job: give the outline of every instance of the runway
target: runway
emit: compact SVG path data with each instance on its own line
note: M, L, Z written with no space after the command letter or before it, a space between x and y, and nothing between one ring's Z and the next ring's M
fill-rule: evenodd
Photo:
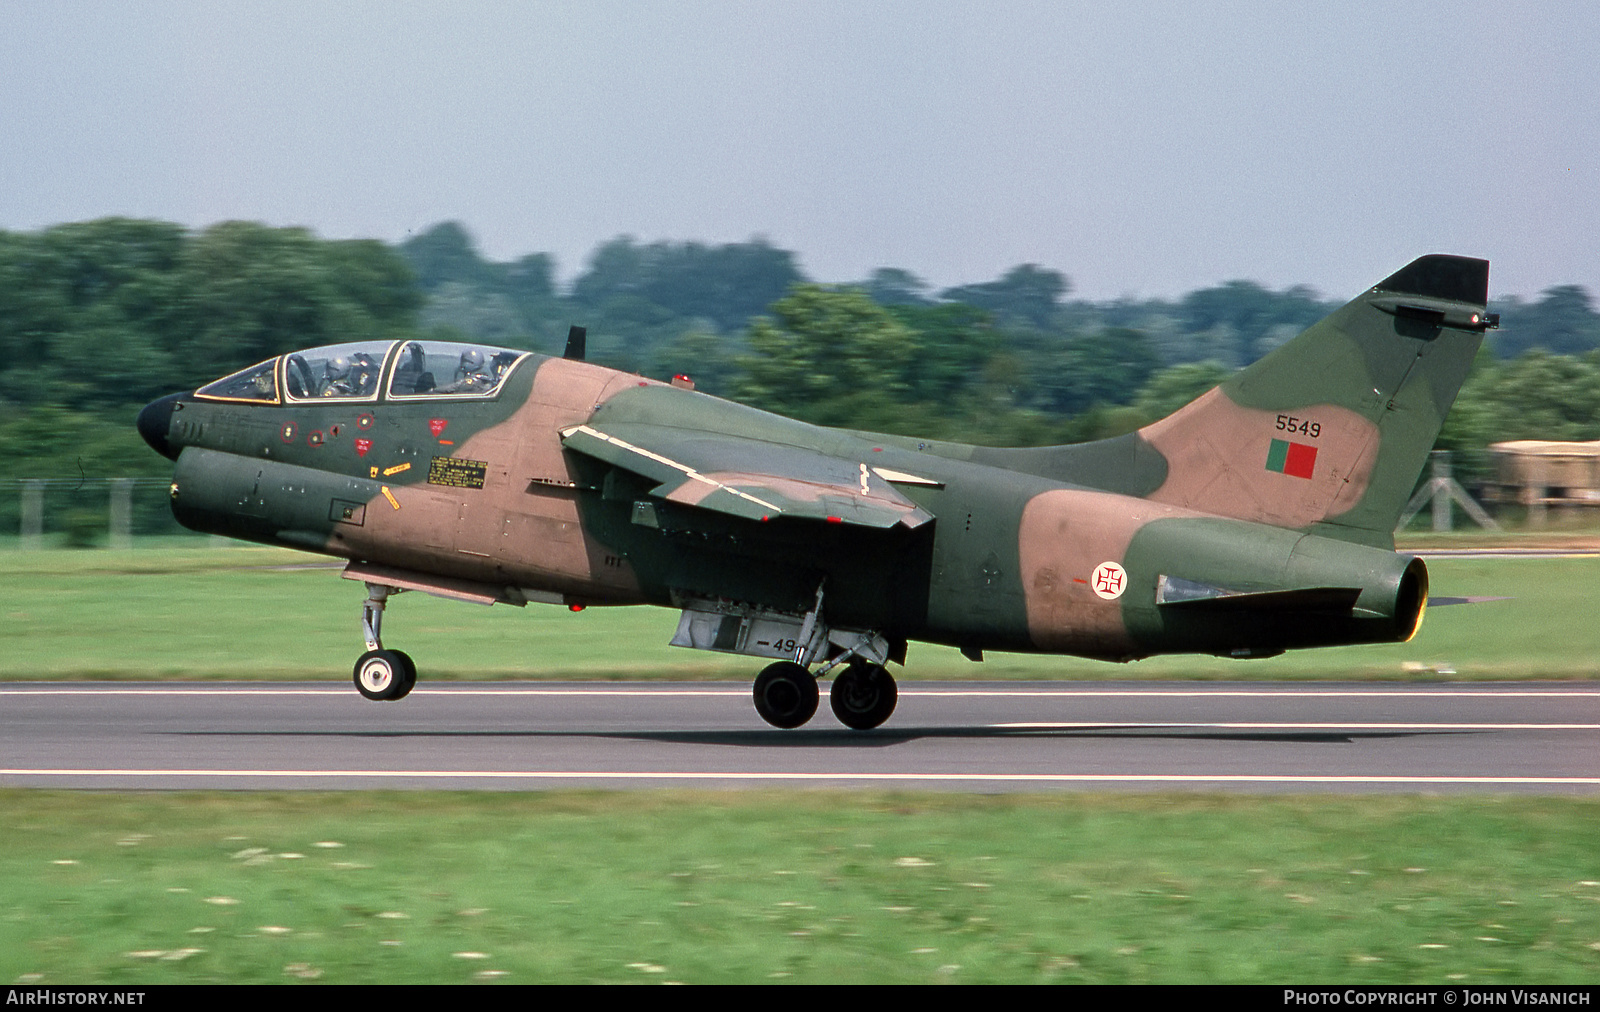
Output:
M1407 685L1238 683L909 683L889 724L873 732L852 732L833 722L825 697L817 717L803 729L782 732L760 723L743 684L424 684L397 704L365 702L348 686L331 684L13 683L0 687L0 785L108 789L496 789L701 787L933 789L968 791L1135 790L1547 793L1600 794L1600 689L1581 683Z

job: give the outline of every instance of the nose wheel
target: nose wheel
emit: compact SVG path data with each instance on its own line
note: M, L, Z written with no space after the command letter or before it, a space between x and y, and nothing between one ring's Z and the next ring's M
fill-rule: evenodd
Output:
M401 650L369 650L356 663L353 674L355 686L365 698L377 701L399 700L407 695L415 685L417 675L415 665L410 656Z
M399 590L383 585L367 583L368 597L363 606L363 630L368 650L356 662L353 672L353 683L364 698L377 701L391 701L405 698L416 684L417 670L413 659L403 651L383 649L381 642L381 625L388 595Z

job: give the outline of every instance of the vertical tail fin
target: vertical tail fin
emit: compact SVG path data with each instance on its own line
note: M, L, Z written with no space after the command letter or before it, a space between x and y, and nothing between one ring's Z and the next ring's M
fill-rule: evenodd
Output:
M1165 458L1165 476L1146 498L1224 516L1303 529L1353 542L1392 548L1392 531L1470 367L1485 330L1497 322L1486 313L1488 261L1431 254L1418 259L1178 412L1139 431L1138 440Z

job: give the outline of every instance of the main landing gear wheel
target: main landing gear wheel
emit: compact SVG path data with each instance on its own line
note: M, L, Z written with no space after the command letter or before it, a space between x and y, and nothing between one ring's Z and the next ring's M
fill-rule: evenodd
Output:
M784 661L772 664L763 670L754 682L753 693L755 707L762 718L775 727L790 729L802 726L815 714L819 703L819 691L816 680L806 668L797 663Z
M830 693L830 705L838 720L852 729L864 730L874 728L885 722L894 711L897 701L897 687L895 681L886 669L879 665L856 661L851 663L834 679Z
M381 650L370 650L361 656L354 667L353 678L356 687L365 698L372 700L398 700L408 694L415 685L416 673L414 662L403 651Z

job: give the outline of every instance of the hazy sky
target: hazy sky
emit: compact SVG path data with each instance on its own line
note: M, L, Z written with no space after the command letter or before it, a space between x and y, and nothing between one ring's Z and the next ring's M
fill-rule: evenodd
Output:
M445 219L463 221L492 259L548 250L570 278L597 244L623 232L645 240L741 241L757 234L794 252L818 281L860 280L877 266L906 267L940 287L990 279L1022 261L1063 270L1083 297L1172 295L1241 276L1275 287L1308 282L1328 296L1349 297L1426 251L1491 258L1493 292L1532 295L1553 284L1581 283L1600 296L1600 3L1128 3L763 0L656 2L356 3L0 2L0 229L23 229L111 215L163 218L197 226L231 218L310 227L322 236L400 239Z

